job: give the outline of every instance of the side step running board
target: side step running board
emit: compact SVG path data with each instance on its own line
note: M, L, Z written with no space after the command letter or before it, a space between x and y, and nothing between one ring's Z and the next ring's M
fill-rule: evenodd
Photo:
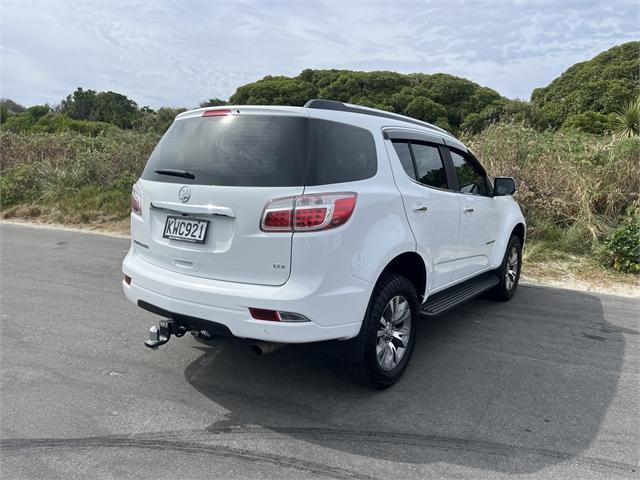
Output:
M473 298L497 285L499 281L498 277L492 273L486 273L443 291L439 292L428 298L427 302L420 308L423 315L432 316L438 315L464 302Z

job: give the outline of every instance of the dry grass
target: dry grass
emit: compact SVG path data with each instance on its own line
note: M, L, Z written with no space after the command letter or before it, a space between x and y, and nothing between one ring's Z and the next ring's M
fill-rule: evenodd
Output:
M594 291L640 298L640 279L637 275L619 272L604 267L591 256L585 255L564 254L559 252L552 256L544 257L535 255L531 256L529 252L536 249L535 243L527 246L523 261L522 277L524 281L555 286L577 290Z
M32 218L66 224L79 224L113 222L127 217L129 210L129 197L132 184L140 174L159 137L152 134L141 134L123 131L114 131L103 136L89 137L69 132L54 134L19 134L4 132L0 133L1 156L0 163L0 197L2 217Z
M547 242L551 248L589 254L611 227L617 225L626 209L640 200L640 139L620 139L568 132L556 132L540 133L518 125L495 124L477 136L468 139L469 146L478 156L491 174L515 176L518 186L517 199L523 209L529 225L529 236L533 239Z

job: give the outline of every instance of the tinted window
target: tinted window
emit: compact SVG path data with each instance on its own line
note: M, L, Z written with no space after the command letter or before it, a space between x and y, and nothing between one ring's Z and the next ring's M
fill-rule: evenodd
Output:
M393 145L399 158L402 165L405 171L412 179L416 179L415 171L409 145L407 142L393 142Z
M149 180L176 183L187 183L232 186L300 186L304 184L306 170L308 119L300 117L241 115L188 118L176 121L165 134L151 156L141 178ZM154 173L158 169L172 169L187 170L196 176L193 180Z
M415 159L417 174L417 180L422 184L438 188L444 189L448 188L445 168L438 148L430 145L418 144L413 143L412 147Z
M354 181L366 179L375 176L377 169L377 161L375 143L372 134L367 130L349 125L325 120L311 119L310 126L309 171L307 177L307 185L320 185Z
M459 191L465 193L479 195L487 195L487 185L485 179L485 177L478 172L472 163L461 154L453 150L450 150L451 155L454 168L458 179Z

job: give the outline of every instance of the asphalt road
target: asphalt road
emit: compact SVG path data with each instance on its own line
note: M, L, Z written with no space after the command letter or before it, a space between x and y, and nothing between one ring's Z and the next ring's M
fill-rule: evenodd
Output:
M639 366L640 300L524 285L509 304L477 299L437 319L422 319L415 355L403 379L390 390L375 392L355 384L341 374L335 361L314 346L288 347L268 356L254 357L243 342L218 338L205 345L188 335L152 352L142 345L147 329L157 319L127 302L120 290L120 264L129 243L123 238L1 224L1 478L183 478L335 478L339 479L482 478L640 478L640 375Z

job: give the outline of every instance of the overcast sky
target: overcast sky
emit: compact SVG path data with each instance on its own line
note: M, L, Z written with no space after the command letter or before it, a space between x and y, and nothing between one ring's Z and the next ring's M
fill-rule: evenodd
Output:
M443 72L465 77L511 98L529 98L533 88L545 85L573 63L585 60L616 44L639 39L640 11L637 0L546 0L532 1L439 0L374 2L370 1L206 1L202 0L142 1L0 0L1 97L8 97L26 105L48 102L54 105L77 87L122 92L142 105L191 107L210 97L228 98L239 85L270 75L296 75L305 68L330 68L434 73Z

